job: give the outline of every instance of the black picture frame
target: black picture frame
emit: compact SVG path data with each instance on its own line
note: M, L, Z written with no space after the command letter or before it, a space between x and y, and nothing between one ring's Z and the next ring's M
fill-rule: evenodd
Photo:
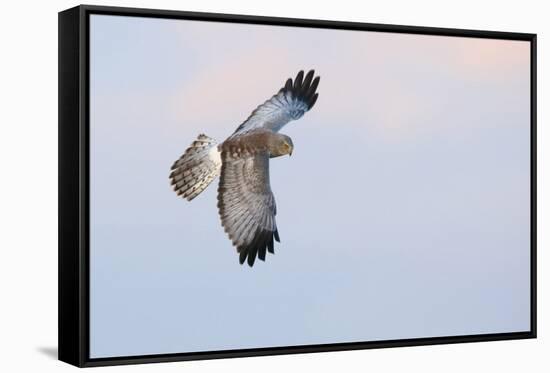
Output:
M59 283L59 335L59 360L76 366L82 367L240 357L393 347L536 338L536 194L536 124L537 120L536 79L536 34L377 24L301 19L264 17L161 10L81 5L59 13L59 229ZM124 356L109 358L90 358L89 351L89 215L89 17L93 14L163 18L316 28L469 37L529 41L531 48L531 170L531 216L531 254L530 269L531 277L530 330L522 332L437 337L349 343L344 343L184 353L134 356Z

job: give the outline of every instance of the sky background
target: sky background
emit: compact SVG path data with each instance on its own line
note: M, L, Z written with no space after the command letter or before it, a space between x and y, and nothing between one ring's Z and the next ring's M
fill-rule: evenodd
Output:
M529 42L316 29L92 15L90 33L90 120L91 150L90 357L151 354L524 331L529 329L529 120ZM321 77L319 98L313 110L280 131L292 137L295 147L293 156L271 160L271 186L278 204L277 220L281 239L273 254L252 267L238 265L238 256L219 223L215 183L190 203L176 196L168 182L170 167L200 132L223 141L255 108L281 88L287 78L313 67Z

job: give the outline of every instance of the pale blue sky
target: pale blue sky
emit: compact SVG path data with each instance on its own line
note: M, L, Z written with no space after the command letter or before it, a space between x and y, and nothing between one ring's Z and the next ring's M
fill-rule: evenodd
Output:
M529 330L529 46L528 42L216 23L94 15L91 19L90 55L91 161L91 271L90 337L91 357L150 354L521 331ZM287 78L312 67L322 76L316 107L281 131L294 139L294 156L271 160L271 182L278 206L277 218L281 239L273 254L251 268L237 264L239 258L218 221L215 184L191 203L177 197L167 181L170 167L200 132L223 141L249 114L251 110L275 93Z

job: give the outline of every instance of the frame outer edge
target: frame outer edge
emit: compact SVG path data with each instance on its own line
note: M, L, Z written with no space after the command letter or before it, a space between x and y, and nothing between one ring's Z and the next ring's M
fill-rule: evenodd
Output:
M79 260L79 323L79 366L83 368L89 357L89 271L88 267L89 227L89 197L88 190L89 186L88 173L89 169L88 164L88 108L88 32L85 6L78 6L79 46L78 50L79 56L78 62L79 66L78 75L79 84L78 99L79 110L78 115L78 135L79 150L78 154L79 170L78 176L79 180L78 187L79 198L78 202L79 226L79 242L78 246Z
M76 7L58 13L58 178L58 291L58 359L72 365L83 366L82 331L82 278L84 274L81 269L82 248L80 227L82 223L80 213L81 197L79 191L81 184L79 159L82 150L79 140L80 127L82 126L81 118L80 94L82 87L80 78L81 46L80 8Z
M537 34L532 34L531 43L531 77L530 75L531 83L531 173L531 280L531 334L535 339L537 336Z
M536 96L536 34L380 24L224 14L84 5L59 12L59 269L59 360L80 367L102 366L243 357L397 347L536 338ZM88 22L90 14L99 14L239 23L266 24L271 25L386 32L531 41L531 269L531 327L529 331L489 334L419 338L413 339L282 347L167 354L90 358L89 327L89 130L89 54L89 27Z

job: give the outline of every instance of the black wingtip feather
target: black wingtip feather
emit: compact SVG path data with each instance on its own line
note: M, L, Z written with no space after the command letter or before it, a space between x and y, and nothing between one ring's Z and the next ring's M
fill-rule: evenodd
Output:
M268 244L269 240L269 236L272 236L271 232L267 231L264 231L262 241L258 250L258 259L265 261L266 253L266 248Z
M265 247L261 248L258 252L258 259L263 260L261 261L265 261L266 255L266 248Z
M256 256L256 252L253 252L254 253L249 253L248 257L247 262L250 267L253 267L255 260ZM258 249L254 250L256 251Z
M295 79L293 88L295 91L299 91L302 86L303 76L304 76L304 72L302 69L297 75Z
M278 231L273 232L273 231L258 229L258 230L254 238L250 244L237 247L237 251L239 252L239 262L242 266L245 262L251 267L253 267L257 256L259 260L265 261L267 252L274 254L274 239L279 242Z
M311 109L313 107L317 100L318 96L317 92L312 98L308 105L309 105L308 108Z
M320 77L318 75L312 82L307 91L305 95L309 98L313 97L313 96L315 93L320 81Z
M290 92L292 96L296 99L301 100L308 105L308 110L312 108L318 94L316 92L320 79L320 76L314 77L316 70L311 70L306 74L304 79L304 72L302 69L297 75L294 81L290 78L286 81L285 86L280 90L283 91Z
M302 89L301 93L302 95L306 95L309 88L314 75L314 70L310 70L307 74L302 84Z
M247 262L250 267L253 267L256 257L261 239L261 234L256 234L256 236L253 240L251 244L249 246L247 250L248 252L248 257Z
M242 265L246 259L247 255L247 251L243 249L241 249L239 256L239 263Z
M285 87L284 85L284 90L287 90L291 91L293 87L292 80L290 77L286 82Z

